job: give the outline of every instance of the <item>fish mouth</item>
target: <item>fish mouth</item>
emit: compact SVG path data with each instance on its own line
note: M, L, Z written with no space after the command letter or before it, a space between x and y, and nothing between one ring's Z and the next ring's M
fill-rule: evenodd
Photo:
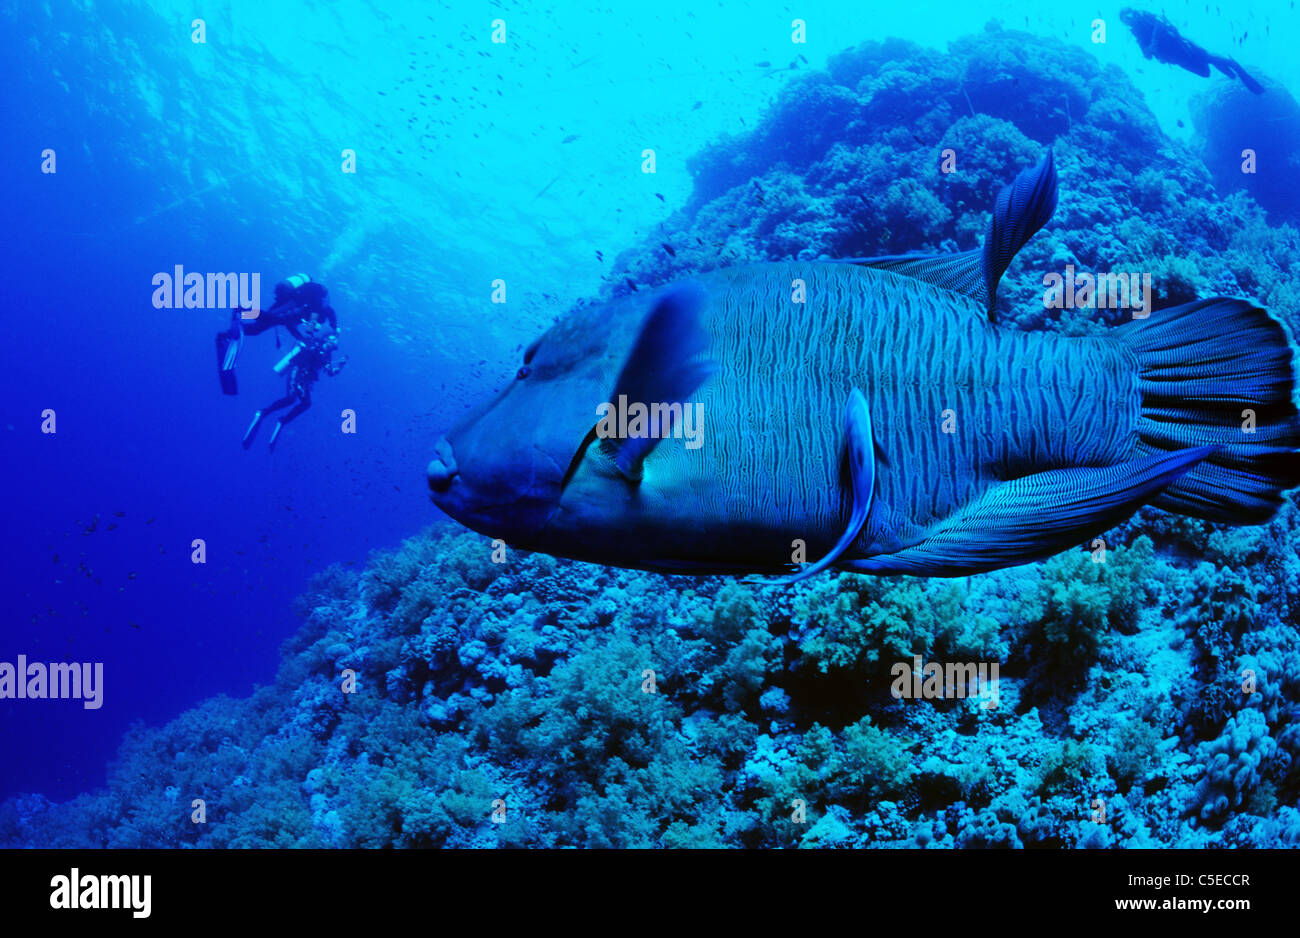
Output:
M442 435L435 444L435 456L429 463L426 470L429 488L434 495L446 494L459 474L459 470L452 447L446 437Z
M472 530L504 538L519 546L531 545L550 522L558 507L558 491L531 494L503 490L488 477L487 485L477 485L472 463L468 479L462 472L452 444L444 434L434 445L435 454L426 469L431 501L446 514ZM542 448L534 446L536 465L544 477L558 479L561 469Z

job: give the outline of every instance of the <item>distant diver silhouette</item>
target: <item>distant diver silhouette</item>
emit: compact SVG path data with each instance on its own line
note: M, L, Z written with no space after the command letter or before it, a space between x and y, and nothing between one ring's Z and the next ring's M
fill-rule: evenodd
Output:
M1203 77L1209 77L1211 64L1229 78L1238 78L1254 94L1263 94L1265 89L1257 82L1233 59L1214 55L1186 38L1165 18L1148 12L1125 8L1120 11L1120 18L1131 30L1141 49L1145 58L1176 65Z
M298 327L311 322L328 322L332 329L337 329L337 316L328 301L328 289L305 274L297 274L275 285L273 305L251 319L244 319L242 309L233 309L230 328L217 333L216 340L220 384L224 394L233 395L237 393L235 366L245 336L257 335L276 326L284 325L296 340L304 341Z

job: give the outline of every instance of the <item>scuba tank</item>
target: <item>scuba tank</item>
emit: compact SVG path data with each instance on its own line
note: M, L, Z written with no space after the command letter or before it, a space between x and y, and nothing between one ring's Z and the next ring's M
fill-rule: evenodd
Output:
M288 353L273 367L273 371L277 374L283 373L289 366L296 357L305 347L304 343L298 342L292 350Z
M277 375L283 373L300 353L310 345L319 347L324 350L331 350L337 346L337 338L331 335L322 340L319 335L324 325L314 322L304 324L307 334L305 340L297 342L293 348L272 368Z
M273 307L283 303L296 291L311 280L309 275L300 273L291 276L277 283L274 288L274 294Z

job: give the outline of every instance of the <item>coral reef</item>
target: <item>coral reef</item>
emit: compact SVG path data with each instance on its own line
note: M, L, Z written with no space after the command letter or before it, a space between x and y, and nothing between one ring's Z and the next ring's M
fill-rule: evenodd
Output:
M1265 76L1260 76L1267 92L1258 96L1237 83L1214 84L1192 103L1193 121L1202 140L1202 156L1218 187L1225 193L1243 190L1280 221L1300 224L1300 184L1296 180L1300 165L1300 105L1285 87ZM1248 159L1243 147L1253 151L1253 160Z
M1148 537L1111 550L1101 564L1087 551L961 583L839 574L784 590L759 590L721 578L664 577L512 552L498 565L488 540L440 527L374 557L362 575L326 569L297 604L302 627L286 644L278 681L243 700L216 697L159 729L136 728L124 742L105 789L60 805L29 795L0 805L0 845L163 847L803 846L1028 847L1291 845L1297 842L1300 734L1292 721L1300 640L1278 615L1277 598L1216 589L1233 572L1207 561L1192 568L1155 552ZM887 664L915 654L928 660L983 659L1001 666L997 707L977 697L919 700L889 694ZM1202 675L1225 682L1215 720L1193 702L1211 696ZM1272 561L1262 551L1245 569L1259 581ZM1288 578L1300 573L1294 551L1285 560ZM195 799L202 799L206 822L194 823Z

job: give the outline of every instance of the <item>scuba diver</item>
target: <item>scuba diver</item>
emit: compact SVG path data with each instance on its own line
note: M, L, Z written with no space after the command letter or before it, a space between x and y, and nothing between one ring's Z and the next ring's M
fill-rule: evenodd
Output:
M332 376L338 373L347 361L346 355L336 363L330 360L338 345L337 333L327 329L323 322L311 321L302 326L306 333L301 340L274 368L277 374L289 369L286 381L286 394L263 409L256 412L242 440L243 447L247 450L251 445L261 423L266 416L291 405L292 409L277 422L269 441L269 449L273 451L280 433L285 425L298 417L311 406L311 387L319 378L322 371Z
M1145 58L1176 65L1203 77L1209 77L1211 64L1229 78L1239 78L1250 91L1261 95L1265 89L1245 72L1243 68L1231 58L1214 55L1182 36L1166 18L1144 11L1125 8L1120 11L1120 19L1129 27L1138 43Z
M233 309L231 327L216 334L216 343L220 385L223 392L228 395L238 394L234 368L245 335L257 335L275 326L285 326L296 340L304 341L299 327L307 322L327 323L337 331L337 318L334 310L329 306L327 289L304 274L297 274L275 285L273 306L251 319L243 319L243 309Z

